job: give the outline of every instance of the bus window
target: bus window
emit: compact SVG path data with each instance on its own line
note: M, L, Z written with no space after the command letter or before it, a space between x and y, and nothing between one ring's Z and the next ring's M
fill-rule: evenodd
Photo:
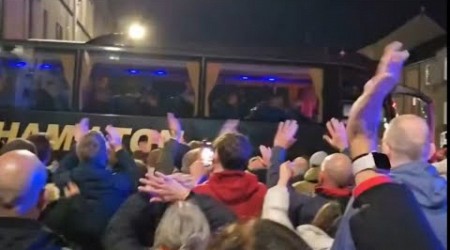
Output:
M263 121L279 121L287 119L291 119L317 121L320 113L321 88L322 82L315 83L317 73L322 74L321 70L302 67L262 65L235 63L226 63L212 62L207 64L206 89L207 96L205 106L206 116L219 119L243 119Z
M73 54L65 53L50 53L34 49L19 47L2 48L0 55L0 108L6 108L4 107L34 110L63 111L69 109L70 105L74 67L74 58Z
M151 59L130 55L107 55L89 52L84 54L83 72L86 79L82 79L81 108L84 112L99 113L153 116L163 116L168 112L174 113L179 117L192 117L196 114L200 64L195 61L183 61Z

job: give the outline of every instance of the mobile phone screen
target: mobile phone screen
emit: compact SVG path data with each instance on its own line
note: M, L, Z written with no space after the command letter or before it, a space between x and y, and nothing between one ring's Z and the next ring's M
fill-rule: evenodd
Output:
M201 151L201 157L202 163L206 166L211 166L213 162L213 159L214 153L212 145L208 142L204 142Z

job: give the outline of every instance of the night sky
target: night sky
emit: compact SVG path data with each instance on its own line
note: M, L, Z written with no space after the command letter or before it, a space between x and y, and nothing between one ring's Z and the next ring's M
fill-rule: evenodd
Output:
M426 8L426 14L446 29L447 16L446 11L447 0L431 0L425 1L411 0L260 0L109 0L114 14L118 20L124 19L128 16L138 17L152 26L154 30L152 36L160 43L172 44L177 46L195 43L230 47L234 46L265 47L296 47L302 44L335 49L357 50L380 39L419 13L422 5Z

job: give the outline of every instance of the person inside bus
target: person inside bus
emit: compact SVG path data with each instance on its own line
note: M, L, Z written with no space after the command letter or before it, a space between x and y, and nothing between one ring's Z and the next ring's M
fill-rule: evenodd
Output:
M14 103L14 87L12 83L10 82L11 78L12 77L8 77L8 73L6 69L2 67L1 69L0 67L0 107L9 107L13 105Z
M226 95L224 99L220 99L216 100L213 104L212 111L212 117L222 119L239 119L240 117L240 103L239 96L237 92L232 91L227 95Z
M195 99L195 94L190 83L188 81L185 86L186 86L185 90L180 95L170 98L168 105L170 108L170 112L174 113L178 117L192 117L194 113Z
M63 89L61 88L61 84L59 84L53 80L42 80L41 83L40 88L37 89L36 94L36 108L42 110L67 110L69 105L68 104L68 98Z
M248 119L253 120L257 120L273 122L277 122L286 120L289 118L287 113L285 110L285 102L283 96L277 94L271 96L268 100L259 104L252 109Z
M91 97L89 105L87 107L88 111L93 112L107 112L112 109L111 108L111 101L112 95L109 81L109 77L103 76L96 79L93 85L93 90L92 97Z
M145 90L140 99L141 114L140 112L140 114L148 116L164 116L166 113L163 109L160 104L160 99L159 94L157 91L153 90Z

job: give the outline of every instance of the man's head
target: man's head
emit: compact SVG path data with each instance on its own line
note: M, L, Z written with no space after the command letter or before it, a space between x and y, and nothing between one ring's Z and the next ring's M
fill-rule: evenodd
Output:
M22 139L18 138L20 139L15 139L11 141L3 146L0 151L0 155L2 155L8 152L16 150L26 150L33 153L33 154L37 154L37 150L34 144L28 140Z
M271 96L268 103L270 107L274 108L283 109L284 107L284 100L283 96L279 95L273 95L275 96Z
M414 161L426 161L433 155L435 148L431 141L430 130L425 120L415 115L407 114L409 115L401 115L393 119L390 123L383 136L382 147L382 151L389 157L392 167L396 167L402 164Z
M307 160L305 158L301 157L298 157L294 159L293 164L294 177L297 176L301 176L305 174L308 170L309 168L309 164Z
M90 163L99 166L106 166L108 162L108 150L104 136L99 132L95 131L91 131L83 137L77 145L76 148L77 155L80 161L84 163Z
M181 172L185 174L190 174L190 166L195 162L200 159L200 156L201 148L194 148L196 149L192 149L185 154L182 159L182 163Z
M161 149L158 148L150 151L146 162L149 167L156 168L158 161L161 155Z
M155 91L151 90L144 94L143 100L145 104L149 105L151 107L158 107L159 105L159 94Z
M231 170L239 170L244 171L246 168L252 152L252 147L248 138L242 134L236 133L227 133L218 137L213 143L215 151L214 156L213 165L214 171Z
M138 142L138 147L140 151L145 153L149 153L151 149L151 145L149 144L148 137L147 135L143 135L139 137Z
M262 219L254 219L249 221L236 223L230 225L224 228L212 238L207 249L210 250L227 250L231 249L236 250L276 250L280 249L287 250L309 250L310 248L302 238L293 231L282 225L270 220Z
M327 186L330 188L344 188L350 186L352 183L353 178L352 171L352 163L349 157L344 154L339 153L335 153L326 157L324 161L322 162L319 181L319 184L323 186Z
M227 98L227 104L234 107L239 105L239 97L237 93L233 92L234 93L230 93Z
M0 156L0 216L9 217L20 217L37 218L43 202L42 203L47 176L46 168L36 156L36 155L26 150L15 150L6 153Z
M39 133L30 136L26 139L31 142L35 145L35 146L37 150L37 155L40 160L46 165L50 163L52 156L52 149L50 141L48 137L45 133Z

